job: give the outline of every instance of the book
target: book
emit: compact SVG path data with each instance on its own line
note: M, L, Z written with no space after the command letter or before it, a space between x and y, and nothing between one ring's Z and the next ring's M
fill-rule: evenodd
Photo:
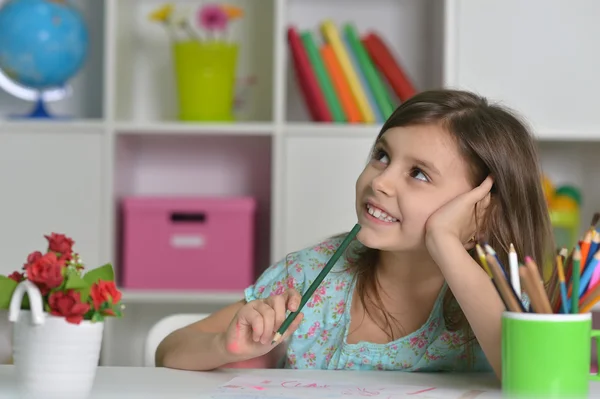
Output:
M293 62L292 63L296 74L297 82L300 88L312 119L319 122L332 122L332 117L327 106L325 98L320 88L301 39L295 27L290 26L287 31L287 35Z
M305 31L300 33L301 38L308 56L309 60L316 75L317 80L323 93L334 122L346 122L347 120L331 81L330 77L321 58L321 56L310 31Z
M381 72L401 101L405 101L415 94L416 90L404 70L396 60L384 42L378 34L371 32L362 39L363 44L371 57L374 63Z

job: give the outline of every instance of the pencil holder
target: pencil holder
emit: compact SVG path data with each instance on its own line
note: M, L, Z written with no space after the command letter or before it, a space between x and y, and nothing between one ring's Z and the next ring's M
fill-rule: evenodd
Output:
M554 233L554 237L556 242L557 247L572 248L577 242L579 233L580 213L578 209L571 210L550 210L550 217Z
M220 41L201 42L193 40L173 42L173 52L179 112L179 119L189 121L230 121L234 119L233 114L236 68L238 49L237 44Z
M504 398L587 398L589 390L589 379L600 380L598 374L590 375L591 339L600 337L600 330L592 330L591 313L579 314L542 314L505 312L502 317L502 389Z

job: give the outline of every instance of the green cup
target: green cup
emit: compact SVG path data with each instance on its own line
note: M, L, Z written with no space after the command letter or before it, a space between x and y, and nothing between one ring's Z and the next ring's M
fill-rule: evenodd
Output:
M175 69L179 112L179 119L186 121L199 121L232 122L234 118L233 112L235 92L236 70L238 51L238 44L216 41L209 41L204 43L194 40L174 42L173 47L174 65Z
M600 330L591 330L592 322L591 313L579 314L544 314L504 312L502 319L502 389L504 398L588 398L589 380L600 380L600 376L590 374L591 358L591 339L600 337Z

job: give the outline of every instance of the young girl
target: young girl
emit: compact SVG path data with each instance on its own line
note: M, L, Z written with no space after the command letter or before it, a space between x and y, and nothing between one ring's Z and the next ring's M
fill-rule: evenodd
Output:
M492 370L500 377L501 365L501 316L504 306L489 277L479 264L473 249L478 240L489 243L506 265L509 245L513 244L521 258L529 254L540 265L551 261L554 249L548 212L541 185L541 174L533 138L524 125L509 112L471 93L451 90L421 92L398 107L382 127L368 162L356 183L356 210L360 232L308 302L284 336L286 346L271 344L274 334L285 319L287 311L297 311L301 297L343 240L343 236L335 237L289 255L267 269L253 285L245 290L245 299L218 311L205 319L174 332L163 340L156 352L157 365L180 369L207 370L254 358L253 366L270 367L340 369L376 369L418 371L465 371Z

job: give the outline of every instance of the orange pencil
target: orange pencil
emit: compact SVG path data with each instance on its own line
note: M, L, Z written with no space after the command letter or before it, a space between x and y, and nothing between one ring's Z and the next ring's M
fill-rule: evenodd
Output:
M584 270L588 256L592 240L595 234L595 228L597 224L600 219L600 214L598 212L594 214L590 224L590 226L585 235L583 239L580 243L581 255L581 260L580 269L581 273Z

